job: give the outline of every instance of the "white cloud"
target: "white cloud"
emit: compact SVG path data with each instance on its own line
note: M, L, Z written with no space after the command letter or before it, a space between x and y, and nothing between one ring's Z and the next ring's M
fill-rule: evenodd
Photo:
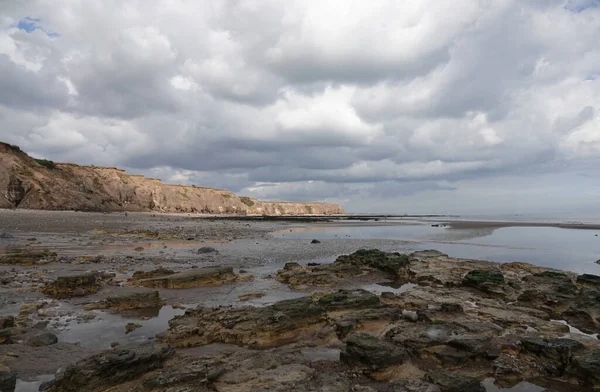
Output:
M575 182L581 186L600 160L600 45L600 8L586 0L520 2L516 0L453 0L400 2L388 0L349 3L338 0L266 1L127 1L71 0L58 7L47 0L1 2L0 24L0 139L21 145L26 151L57 160L120 166L169 180L226 188L272 199L337 199L355 209L371 195L381 198L381 206L395 206L394 199L422 206L443 204L456 209L459 194L476 204L477 197L489 208L513 203L488 195L490 177L505 182L513 199L532 197L520 188L524 182L544 188L543 182L517 179L572 175L575 165L584 175ZM35 20L36 30L27 32L18 28L19 21L29 17Z

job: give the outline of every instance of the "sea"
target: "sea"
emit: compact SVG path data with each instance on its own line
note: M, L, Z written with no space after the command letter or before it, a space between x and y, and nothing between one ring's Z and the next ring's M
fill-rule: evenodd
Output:
M537 215L514 214L506 215L404 216L379 217L374 220L365 221L358 217L342 221L306 225L280 235L290 238L327 240L332 239L389 239L401 241L409 248L414 250L435 249L448 254L453 257L479 259L500 262L526 262L545 267L554 268L580 273L600 274L600 265L596 263L600 258L600 230L590 229L588 225L600 225L600 214L541 214ZM499 227L453 228L445 223L454 221L491 222L517 222L519 226ZM542 224L568 224L582 227L569 228L528 226L523 223Z

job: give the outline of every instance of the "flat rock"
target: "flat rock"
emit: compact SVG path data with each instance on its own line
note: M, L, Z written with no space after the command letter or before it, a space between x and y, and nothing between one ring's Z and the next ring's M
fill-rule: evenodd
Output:
M0 256L0 264L16 265L25 266L31 266L39 264L45 264L54 262L58 261L56 252L21 252L23 253L6 254Z
M202 247L197 250L197 253L200 254L204 254L213 253L217 251L214 247L213 247L205 246L207 247Z
M185 288L201 286L213 286L233 283L242 279L241 277L233 273L233 268L229 267L207 267L188 270L166 276L148 279L142 279L136 283L145 287L174 289L179 288ZM244 277L243 279L251 279L251 277Z
M107 309L124 310L155 308L160 308L164 303L160 296L158 291L151 291L153 292L137 293L119 296L108 297L103 303Z
M200 308L186 311L184 315L176 317L169 322L169 330L158 338L163 341L177 347L188 347L199 346L214 343L229 343L261 348L270 347L275 347L300 340L304 338L312 338L326 327L325 312L324 308L315 304L311 298L307 297L281 301L267 307L219 308L214 309Z
M58 337L51 332L44 332L34 336L28 339L25 344L32 347L38 347L49 346L58 343Z

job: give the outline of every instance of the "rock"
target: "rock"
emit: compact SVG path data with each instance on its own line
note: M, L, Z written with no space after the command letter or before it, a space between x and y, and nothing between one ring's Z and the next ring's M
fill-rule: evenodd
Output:
M57 262L58 258L56 252L50 252L44 251L42 252L27 252L10 254L0 255L0 264L4 264L26 266L31 266L39 264L45 264L55 262Z
M158 291L150 291L152 292L134 293L120 296L108 297L103 301L92 304L85 307L86 310L99 309L127 310L142 309L159 308L163 306L164 302L160 296Z
M241 300L239 301L247 301L251 299L253 299L262 298L265 294L261 292L258 292L254 293L249 293L240 295L237 297Z
M134 251L140 252L144 250L144 248L140 246L135 248L134 247Z
M129 322L131 323L127 323L125 327L126 334L128 334L133 331L137 329L142 327L142 325L138 323L133 323Z
M87 293L94 293L98 291L100 287L96 274L83 274L79 275L59 276L55 281L47 284L42 289L43 293L57 299L69 298L73 296L73 292L78 289L82 289Z
M328 325L325 319L325 309L312 301L308 296L300 298L280 301L272 305L264 307L220 308L212 309L204 308L188 309L184 315L176 317L169 322L169 330L158 338L176 347L190 347L216 343L229 343L259 348L275 347L308 338L314 339L316 335Z
M597 388L600 387L600 352L591 352L575 356L572 359L572 365L573 372L579 379L583 385Z
M82 297L88 294L87 293L84 289L83 289L79 287L72 291L72 296L75 297Z
M596 286L600 286L600 276L591 274L584 274L577 276L576 282L579 284Z
M205 267L185 271L162 277L141 280L136 283L145 287L174 289L179 288L185 288L203 286L211 286L229 284L244 279L251 279L251 275L243 278L233 273L233 268L229 267Z
M492 292L494 288L504 283L504 275L500 272L489 270L472 270L464 277L462 283L464 286L476 288L484 292Z
M403 280L408 279L408 256L397 253L387 253L376 250L365 250L363 249L349 255L344 255L337 258L334 263L315 266L301 266L297 263L287 263L282 270L278 270L277 279L282 282L288 284L292 287L296 287L305 285L318 286L329 286L338 282L343 279L377 273L384 274L389 278L396 280Z
M15 391L17 378L15 373L11 372L8 368L5 367L0 364L0 392L11 392Z
M0 232L0 239L11 239L15 237L11 234L6 232L2 232L1 234Z
M44 332L28 339L25 344L32 347L38 347L49 346L57 343L58 339L56 335L51 332Z
M174 353L171 348L150 343L140 345L118 346L114 349L106 350L82 360L66 368L65 372L58 375L52 390L56 392L97 392L105 390L112 386L134 379L150 371L161 367L164 361Z
M340 290L334 293L323 296L318 301L319 305L323 306L326 310L345 309L353 309L377 306L380 304L380 300L378 296L364 289L356 289L354 290Z
M11 344L12 342L12 333L10 329L6 328L7 329L0 329L0 344Z
M311 244L318 244L322 242L316 239L313 239L311 242Z
M419 319L417 312L413 311L403 310L402 313L402 318L413 322L417 322Z
M381 340L374 336L364 333L356 333L351 335L346 339L345 346L340 355L340 360L347 364L354 365L365 365L376 368L374 370L381 369L392 365L401 364L407 361L409 357L405 349L397 346L392 343Z
M442 392L485 392L485 388L483 387L478 379L446 371L433 371L428 373L426 377L428 381L438 386Z
M15 325L15 320L14 316L4 316L0 317L0 329L9 328L16 326Z
M557 376L562 376L568 366L570 366L573 356L584 348L583 344L575 340L563 338L555 339L543 339L539 337L526 337L521 340L521 345L523 349L543 359L542 365L547 372Z
M197 250L197 253L200 254L204 254L213 253L217 251L214 247L213 247L205 246L207 247L202 247Z
M161 267L154 270L148 271L138 271L134 272L132 276L132 280L136 280L147 279L153 278L162 277L174 274L175 272L172 270L164 268Z
M440 307L440 311L444 313L461 313L463 312L463 308L460 304L452 303L443 303Z
M321 263L313 262L308 262L306 265L310 267L318 266L322 264Z

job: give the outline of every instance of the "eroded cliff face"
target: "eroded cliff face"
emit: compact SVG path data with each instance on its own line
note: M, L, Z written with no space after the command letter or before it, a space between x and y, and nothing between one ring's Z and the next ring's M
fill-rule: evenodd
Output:
M326 215L343 214L341 207L335 204L314 202L266 202L234 194L229 191L202 187L164 184L160 180L125 173L125 171L117 168L95 167L35 160L23 152L17 147L0 142L0 208L16 208L60 210L107 211L147 211L193 213L228 214L305 215Z

